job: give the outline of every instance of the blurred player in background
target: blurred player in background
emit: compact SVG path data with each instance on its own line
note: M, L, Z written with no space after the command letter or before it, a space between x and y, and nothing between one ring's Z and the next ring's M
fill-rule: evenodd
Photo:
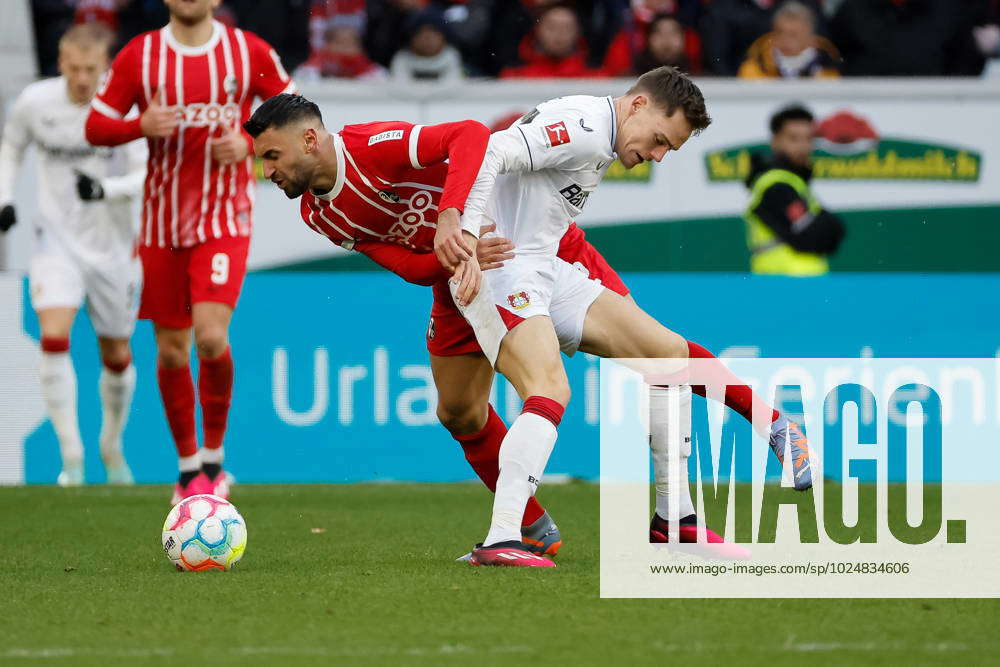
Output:
M158 350L158 381L167 419L178 451L180 473L172 502L205 491L228 497L228 478L223 472L223 443L233 384L233 364L228 337L229 324L244 280L251 227L253 188L250 138L240 128L255 98L263 99L294 89L274 50L255 35L215 22L211 15L221 0L164 0L171 16L167 26L135 37L116 57L107 83L94 99L87 123L87 139L98 145L116 145L146 136L150 151L139 239L144 278L140 317L153 320ZM200 364L198 394L202 410L204 448L199 451L195 428L195 391L189 366L192 330ZM136 104L142 115L131 121L124 116Z
M58 438L63 463L57 482L65 487L83 484L83 449L77 414L77 380L69 351L72 323L84 299L98 340L103 366L98 383L103 415L99 447L110 484L132 484L132 475L122 453L122 438L137 378L128 343L135 326L141 272L134 248L136 232L130 198L140 195L145 174L146 149L142 142L133 142L114 149L96 148L85 141L84 130L90 103L107 68L113 34L100 24L76 25L59 42L59 77L29 84L13 104L0 147L0 228L5 232L17 221L12 196L25 151L32 143L38 151L38 207L35 253L31 261L29 275L31 301L39 320L41 332L41 386L48 413Z

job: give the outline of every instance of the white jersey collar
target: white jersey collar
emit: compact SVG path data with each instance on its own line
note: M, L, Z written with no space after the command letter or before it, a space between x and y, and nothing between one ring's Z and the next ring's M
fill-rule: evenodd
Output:
M171 28L169 24L165 26L161 29L162 37L170 48L178 54L185 56L196 56L205 55L213 49L219 41L224 30L223 26L219 21L213 20L212 22L213 32L209 39L203 44L196 46L189 46L181 43L173 36Z
M320 194L314 193L317 197L328 201L336 198L340 193L344 185L346 174L345 159L344 155L345 149L342 138L339 133L332 134L337 161L337 172L334 186L330 191Z
M611 154L616 155L615 147L617 127L617 118L614 103L613 96L608 96L607 98L610 110L611 134L610 132L611 140Z

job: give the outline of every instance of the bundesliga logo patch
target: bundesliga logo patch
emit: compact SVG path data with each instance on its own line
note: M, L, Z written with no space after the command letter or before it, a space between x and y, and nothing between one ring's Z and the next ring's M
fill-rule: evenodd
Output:
M508 296L508 301L511 307L515 309L521 309L530 305L530 299L526 292L522 291Z
M570 137L564 122L561 121L556 123L544 126L544 130L546 135L549 148L554 147L570 143Z

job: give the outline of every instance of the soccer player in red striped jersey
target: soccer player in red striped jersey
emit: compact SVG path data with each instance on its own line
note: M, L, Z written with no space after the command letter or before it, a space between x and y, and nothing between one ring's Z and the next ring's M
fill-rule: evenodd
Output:
M134 37L116 57L104 86L93 100L86 126L87 140L96 145L118 145L144 136L148 140L149 156L139 240L144 277L140 316L154 322L158 352L158 380L166 416L178 452L180 474L172 502L196 493L211 492L226 498L229 489L223 469L223 443L232 390L233 366L227 331L244 280L254 197L250 139L240 128L255 98L264 99L295 88L274 50L254 34L224 26L211 17L220 0L164 0L171 16L168 26ZM200 365L198 395L202 410L204 448L199 451L195 427L195 391L189 366L192 328ZM139 118L125 119L133 105L139 108Z
M490 490L496 489L499 450L507 429L488 402L493 369L483 370L483 353L470 326L454 304L447 282L456 262L442 261L433 252L435 227L448 216L460 214L470 188L468 178L478 170L477 158L484 150L483 128L471 121L426 127L401 122L354 124L333 135L324 128L318 106L297 95L279 95L262 105L244 126L254 138L255 152L263 159L265 174L291 198L302 196L301 213L304 221L314 230L343 247L366 254L377 263L413 283L434 286L434 302L427 343L439 396L438 417L463 449L470 464ZM614 293L627 297L629 290L574 223L561 238L557 255ZM521 523L522 543L533 553L552 556L562 544L557 527L533 497L528 499ZM724 402L749 421L753 406L763 402L719 362L715 364L720 384L730 385ZM502 266L511 248L505 239L485 238L476 244L482 262L483 270ZM650 531L650 541L666 541L658 486L658 511ZM682 514L681 542L694 541L694 515ZM730 547L709 530L710 554L732 554ZM706 349L686 340L689 357L715 358ZM463 248L453 245L448 252L459 254ZM573 317L572 313L558 312L553 317ZM470 298L470 293L459 291L458 297ZM472 230L461 229L462 238Z

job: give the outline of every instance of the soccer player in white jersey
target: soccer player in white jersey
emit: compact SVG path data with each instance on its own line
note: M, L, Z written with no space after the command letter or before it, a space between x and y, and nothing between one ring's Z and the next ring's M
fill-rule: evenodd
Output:
M503 440L490 531L471 557L472 564L552 567L553 563L528 552L520 540L520 520L528 498L535 492L556 439L558 425L569 398L569 385L558 353L580 350L607 358L688 358L688 342L652 319L631 300L607 290L556 256L560 239L616 157L629 169L647 160L661 161L670 150L677 150L710 123L701 92L686 76L668 66L645 73L625 95L614 97L567 96L541 104L509 129L493 135L460 224L450 219L439 220L435 247L442 264L453 264L465 258L454 250L457 245L469 252L468 230L495 223L497 234L513 241L515 259L484 275L481 295L463 310L487 358L511 382L524 401L524 409ZM764 414L754 420L780 457L790 447L797 486L811 486L808 449L797 428L771 409L769 421ZM658 486L665 482L666 431L653 424L651 436ZM662 414L667 392L651 392L651 414ZM693 512L686 484L682 484L680 516ZM481 374L462 369L465 378Z
M5 232L17 221L12 193L26 148L34 144L38 158L38 215L35 253L30 262L30 295L41 326L41 386L47 409L59 441L63 467L57 482L65 487L84 483L82 442L78 424L76 375L69 353L70 333L75 316L85 300L98 339L103 366L98 385L103 412L99 446L109 483L128 484L133 479L122 453L122 439L136 380L129 344L136 320L141 270L134 249L136 230L130 198L140 195L145 173L146 147L138 141L113 149L92 147L83 136L91 99L108 67L108 50L114 35L96 23L72 27L59 41L59 77L30 84L13 103L0 146L0 226Z

